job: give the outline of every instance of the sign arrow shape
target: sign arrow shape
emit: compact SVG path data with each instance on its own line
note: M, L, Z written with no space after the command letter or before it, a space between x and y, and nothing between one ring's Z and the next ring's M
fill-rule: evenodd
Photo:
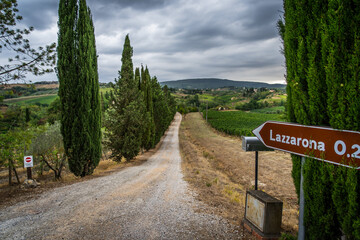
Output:
M252 131L267 147L287 152L301 156L313 158L339 165L360 169L360 132L344 130L338 130L326 127L310 126L283 122L267 121Z

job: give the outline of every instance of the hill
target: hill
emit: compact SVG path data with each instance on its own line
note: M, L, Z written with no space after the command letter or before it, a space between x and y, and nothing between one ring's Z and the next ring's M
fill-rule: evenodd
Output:
M159 82L162 86L166 85L170 88L183 89L213 89L227 87L235 87L242 88L240 87L255 88L263 88L261 87L270 88L284 88L287 86L284 84L271 84L260 82L240 81L236 81L224 79L210 78L203 78L199 79L187 79L171 81Z

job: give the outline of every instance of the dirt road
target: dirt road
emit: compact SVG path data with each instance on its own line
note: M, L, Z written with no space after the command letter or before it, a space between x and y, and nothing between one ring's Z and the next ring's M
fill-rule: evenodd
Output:
M128 168L108 176L102 177L56 189L43 194L40 198L20 203L10 207L2 209L0 213L0 239L242 239L241 233L225 220L209 212L209 208L195 199L194 195L190 192L181 172L181 159L179 153L178 131L181 120L181 115L177 114L159 151L155 154L145 163L139 166ZM202 210L206 208L206 213Z

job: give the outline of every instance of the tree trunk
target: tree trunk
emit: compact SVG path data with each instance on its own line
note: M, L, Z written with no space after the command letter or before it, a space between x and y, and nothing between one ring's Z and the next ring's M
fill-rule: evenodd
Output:
M12 164L13 170L15 174L18 184L20 184L20 181L15 167L13 163Z
M12 170L11 161L12 160L8 159L8 163L9 177L9 186L13 185L12 184Z

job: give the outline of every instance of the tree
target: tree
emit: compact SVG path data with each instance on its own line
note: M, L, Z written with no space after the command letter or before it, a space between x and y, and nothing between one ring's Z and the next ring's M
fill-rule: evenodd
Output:
M57 121L60 121L61 117L61 104L60 99L58 96L49 106L47 109L47 119L48 123L53 124Z
M56 121L53 125L48 126L46 130L36 135L31 144L29 148L29 152L33 154L35 157L40 158L40 161L46 164L54 173L54 178L57 180L61 178L62 169L65 165L66 158L64 153L63 142L60 130L60 123Z
M153 77L151 81L153 94L153 107L154 111L155 135L155 143L158 143L168 127L174 115L168 105L167 98L160 85L158 82L156 77Z
M287 113L289 121L303 124L320 125L326 125L338 129L343 129L359 131L360 103L359 61L360 51L360 5L354 1L344 1L324 0L311 2L296 0L284 0L285 24L279 23L279 30L284 42L284 52L286 60L287 97ZM360 176L359 172L354 170L307 159L304 167L305 225L307 239L337 239L342 235L340 228L349 239L360 239ZM293 156L293 177L296 188L299 193L300 173L301 166L299 157Z
M24 149L28 147L31 142L30 138L31 139L34 133L31 129L25 130L19 128L17 129L11 129L5 133L0 133L0 142L2 143L0 146L0 166L4 166L8 167L9 185L12 185L12 171L15 174L18 184L20 184L20 180L16 168L23 165Z
M113 93L113 97L110 103L105 123L106 130L105 139L105 143L112 151L112 155L115 161L121 161L123 156L126 160L130 160L133 158L139 153L142 142L142 138L146 124L146 112L142 94L139 88L139 84L138 79L135 78L134 73L132 59L133 53L133 49L130 44L129 36L126 35L122 55L122 64L118 79L115 82Z
M86 4L86 0L61 0L59 3L59 19L58 24L59 28L58 49L57 47L58 57L57 65L59 84L59 95L61 103L61 132L63 137L65 153L68 159L69 169L77 176L83 176L91 174L98 164L101 156L101 113L97 64L97 58L93 23L90 10Z
M154 120L153 102L153 98L151 80L151 76L150 76L148 68L144 70L142 65L141 70L141 79L140 88L142 92L144 97L144 102L146 107L147 117L146 115L147 120L147 124L145 127L145 129L142 140L142 147L148 150L154 147L155 145L155 130L156 132Z
M9 58L8 64L0 66L0 83L2 84L12 80L16 80L25 78L25 73L31 72L35 75L42 75L46 73L53 72L52 68L55 64L55 43L44 47L41 47L37 50L31 47L28 39L24 38L24 36L29 34L33 31L33 27L23 29L15 28L16 24L22 19L22 16L18 14L17 4L17 0L1 0L0 5L0 52L7 50L15 53L15 57Z

